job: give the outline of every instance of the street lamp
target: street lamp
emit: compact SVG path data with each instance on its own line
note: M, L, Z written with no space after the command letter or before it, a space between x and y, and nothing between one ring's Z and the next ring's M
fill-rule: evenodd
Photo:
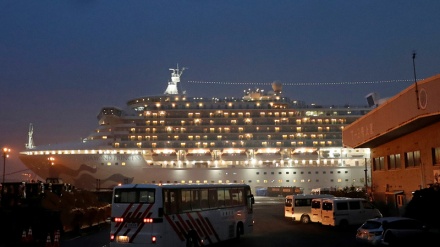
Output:
M3 170L3 176L2 181L3 185L5 181L5 172L6 162L6 158L10 157L9 156L9 154L11 150L8 148L4 147L2 151L3 151L2 155L4 163Z
M55 159L54 157L49 157L48 160L50 165L52 166L56 163L54 163Z

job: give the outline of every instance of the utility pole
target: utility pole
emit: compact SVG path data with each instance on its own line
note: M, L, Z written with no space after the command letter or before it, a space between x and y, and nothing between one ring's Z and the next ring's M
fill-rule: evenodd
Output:
M4 166L3 167L3 174L2 181L3 185L5 181L5 175L6 169L5 171L6 165L6 158L10 157L9 156L10 151L11 151L10 149L5 147L2 151L4 152L2 154Z
M417 105L417 109L420 109L419 102L418 86L417 83L416 75L415 60L416 54L414 51L412 55L413 63L413 70L415 85L416 101Z
M365 175L365 192L367 200L368 198L368 183L367 178L368 180L367 171L368 171L367 168L367 158L365 158L365 167L364 171Z

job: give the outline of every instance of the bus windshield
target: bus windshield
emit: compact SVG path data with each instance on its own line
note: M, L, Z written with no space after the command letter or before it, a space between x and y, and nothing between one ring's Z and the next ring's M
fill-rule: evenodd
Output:
M120 189L115 191L114 196L113 202L116 203L154 203L155 201L155 189Z

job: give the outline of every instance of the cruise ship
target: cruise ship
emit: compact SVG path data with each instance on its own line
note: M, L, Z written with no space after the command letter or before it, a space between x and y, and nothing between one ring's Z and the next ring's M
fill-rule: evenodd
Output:
M343 147L342 138L342 129L371 110L369 107L336 106L326 107L306 104L302 101L292 100L282 95L282 84L274 82L268 90L257 88L244 90L242 96L219 98L191 97L179 89L181 77L186 68L170 68L171 76L164 93L130 99L124 108L112 107L103 107L99 113L97 128L87 137L77 142L35 146L32 138L33 130L31 125L29 132L29 139L25 150L19 153L20 160L32 171L41 178L57 178L78 188L93 190L111 188L119 184L130 183L248 183L254 191L270 187L291 188L301 188L306 194L315 188L327 188L364 187L369 177L366 170L369 163L369 149L352 149Z

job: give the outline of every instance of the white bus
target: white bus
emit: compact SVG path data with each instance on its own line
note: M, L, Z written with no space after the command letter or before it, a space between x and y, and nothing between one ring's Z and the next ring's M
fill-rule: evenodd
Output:
M286 196L285 200L284 213L285 217L293 220L294 221L299 221L303 223L310 223L311 219L312 199L319 198L329 198L335 196L328 194L299 194L297 195L290 195Z
M239 239L240 235L252 233L253 229L253 209L254 199L249 185L243 184L127 184L114 187L112 200L111 215L110 247L147 246L197 246L208 245L231 239Z
M311 190L311 194L329 194L331 193L331 189L329 188L316 188Z

